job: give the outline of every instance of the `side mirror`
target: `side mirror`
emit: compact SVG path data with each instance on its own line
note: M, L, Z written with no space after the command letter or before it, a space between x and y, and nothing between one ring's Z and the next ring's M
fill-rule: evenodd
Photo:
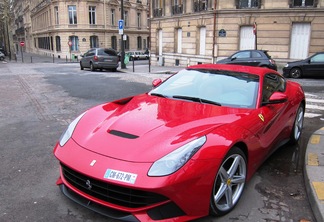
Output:
M236 57L232 57L231 60L232 61L236 60L237 58Z
M80 58L81 56L83 59L84 55L85 54L80 54Z
M162 79L155 79L154 81L153 79L152 86L153 88L154 86L154 88L158 86L163 82Z
M287 101L288 100L288 96L285 94L281 92L274 92L271 96L268 102L263 102L262 105L275 104L283 103Z

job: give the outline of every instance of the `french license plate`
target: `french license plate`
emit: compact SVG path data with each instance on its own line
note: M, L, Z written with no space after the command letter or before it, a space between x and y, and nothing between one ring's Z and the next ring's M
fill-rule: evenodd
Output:
M136 180L137 176L137 174L135 174L127 172L120 171L111 169L107 169L105 174L104 177L106 179L108 179L118 181L124 182L132 184L134 184Z

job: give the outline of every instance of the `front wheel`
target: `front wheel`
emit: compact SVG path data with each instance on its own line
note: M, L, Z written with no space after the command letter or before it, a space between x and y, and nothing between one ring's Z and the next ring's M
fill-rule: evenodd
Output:
M246 182L247 168L246 157L242 150L237 147L233 147L228 153L224 159L217 173L214 183L211 197L210 206L210 213L213 215L217 215L221 216L231 211L235 206L238 202L241 196Z
M304 117L304 106L301 104L298 109L296 113L296 115L293 127L291 132L290 141L292 144L297 143L300 138L302 132Z
M301 69L297 68L292 68L290 71L290 77L297 79L297 78L301 78L302 74L302 73Z

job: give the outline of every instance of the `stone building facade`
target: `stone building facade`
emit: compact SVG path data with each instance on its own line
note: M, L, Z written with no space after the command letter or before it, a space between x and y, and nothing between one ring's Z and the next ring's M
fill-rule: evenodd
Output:
M257 49L268 50L270 55L277 60L283 59L287 60L301 59L319 51L324 51L324 0L152 0L150 17L151 47L151 56L153 64L172 66L177 65L184 66L202 63L214 63L219 59L226 57L241 49Z
M118 22L121 18L121 5L120 0L16 0L14 5L17 10L16 18L23 19L23 28L20 24L16 24L16 32L15 39L17 50L20 46L21 41L25 41L24 51L64 58L70 58L74 59L79 55L94 47L104 47L113 48L118 51L121 49L121 36L118 29ZM124 42L125 50L145 50L148 46L149 37L148 22L149 9L148 6L148 0L124 0L124 34L126 39Z

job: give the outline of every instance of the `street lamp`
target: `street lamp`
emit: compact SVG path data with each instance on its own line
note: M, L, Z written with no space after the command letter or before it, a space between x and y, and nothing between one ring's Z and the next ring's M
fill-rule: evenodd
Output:
M123 37L124 39L124 34L125 33L121 34L121 67L122 69L126 69L126 66L124 61L125 59L125 49L124 42ZM121 20L124 21L124 9L123 0L121 0Z

